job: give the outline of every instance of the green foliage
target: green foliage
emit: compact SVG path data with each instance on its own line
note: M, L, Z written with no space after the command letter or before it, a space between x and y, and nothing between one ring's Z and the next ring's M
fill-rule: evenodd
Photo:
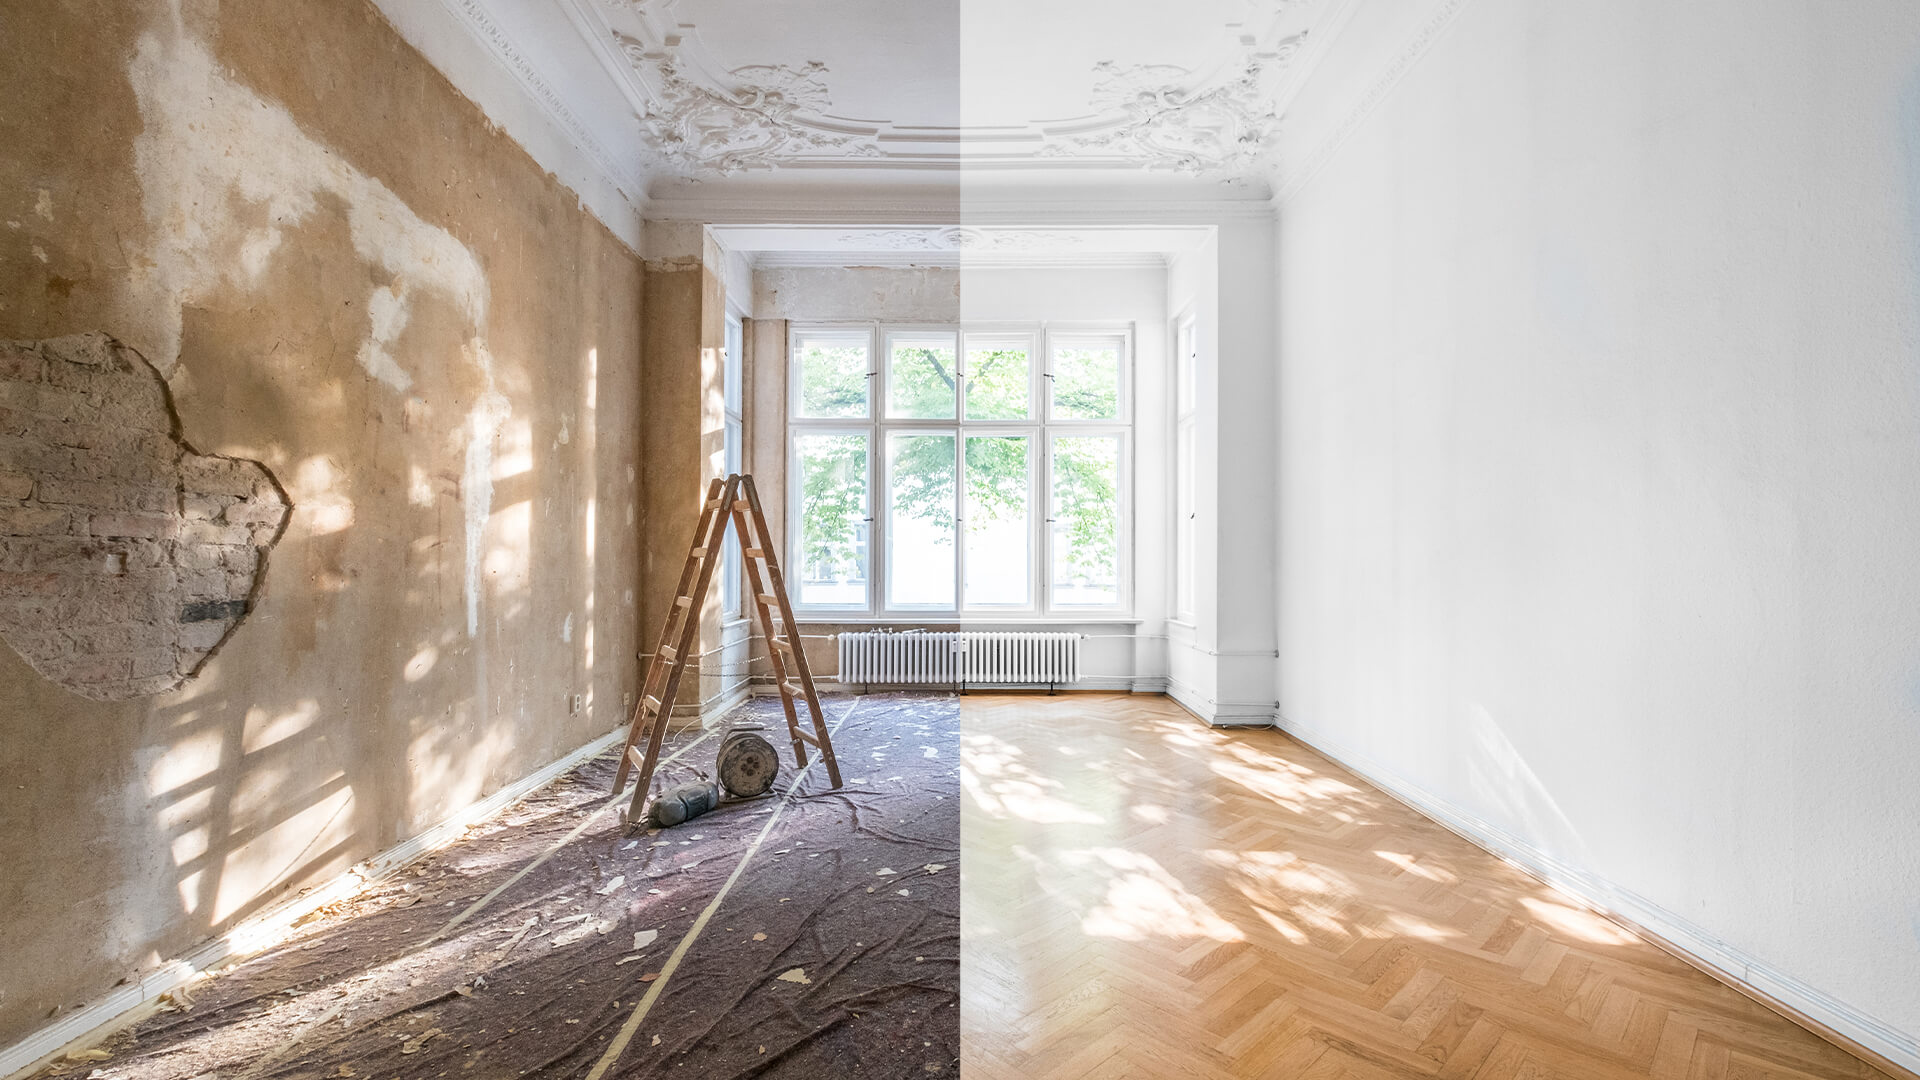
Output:
M801 559L804 567L825 569L829 577L845 578L864 577L862 554L867 514L868 452L864 435L803 435L796 438L805 512L802 516Z
M1056 533L1065 537L1065 561L1077 575L1095 583L1117 580L1118 442L1110 436L1064 436L1054 439L1053 464L1053 516Z
M820 418L864 417L868 415L868 352L863 345L847 345L806 344L802 349L800 360L802 407L799 415Z
M1029 416L1029 354L1025 348L1009 349L974 349L967 353L966 416L972 420L1007 420L1024 419Z
M1098 584L1117 580L1119 441L1109 436L1062 435L1053 440L1051 510L1058 542L1057 565L1075 578ZM797 435L803 489L802 556L808 571L844 579L862 577L868 510L866 438L860 435ZM887 450L892 512L931 523L947 545L955 539L956 435L949 433L892 433ZM966 511L971 529L1028 517L1034 438L1015 434L966 437L964 448ZM893 348L887 413L902 418L945 419L955 416L954 349L904 341ZM803 415L827 417L867 416L866 351L858 347L810 345L802 351ZM1070 419L1117 419L1119 353L1109 348L1061 349L1055 353L1054 415ZM1030 356L1024 348L970 350L965 393L968 419L1013 420L1029 417Z
M919 344L900 344L892 349L888 411L889 416L917 419L949 419L955 417L955 354L953 348Z
M1058 419L1087 420L1111 420L1119 417L1119 353L1113 347L1095 348L1061 348L1054 351L1052 387L1054 417Z

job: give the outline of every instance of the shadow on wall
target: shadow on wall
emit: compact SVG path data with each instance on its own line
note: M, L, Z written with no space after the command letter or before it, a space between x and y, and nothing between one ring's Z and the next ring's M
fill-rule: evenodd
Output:
M15 868L0 881L0 1046L26 1035L56 1013L221 934L249 915L431 826L613 725L632 677L628 628L596 634L596 602L631 603L632 567L596 551L597 506L631 504L633 474L602 477L596 413L604 394L591 298L639 280L594 281L594 261L573 252L580 304L525 305L497 321L516 348L496 364L487 345L490 280L463 244L301 131L283 108L240 85L174 15L143 37L129 74L145 122L134 153L152 245L131 274L139 305L177 319L177 357L155 357L176 399L184 439L199 450L265 463L293 506L247 618L180 690L127 702L89 702L43 681L13 654L0 659L4 785L0 863ZM542 264L524 254L495 272L518 286ZM617 699L591 719L595 682ZM614 392L626 399L634 376L613 368ZM623 407L608 431L631 426Z

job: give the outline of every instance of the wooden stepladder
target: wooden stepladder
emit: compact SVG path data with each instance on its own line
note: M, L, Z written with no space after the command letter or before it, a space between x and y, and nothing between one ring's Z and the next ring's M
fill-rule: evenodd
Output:
M689 660L698 663L700 610L720 559L730 519L736 529L747 571L745 584L751 589L792 742L797 767L806 767L808 744L818 749L833 789L843 785L811 671L798 637L791 605L775 553L769 542L766 521L751 475L735 474L711 481L690 551L646 675L615 776L614 792L622 790L630 766L638 767L638 781L627 820L639 821L648 799L669 716ZM804 701L811 718L811 732L802 728L795 701ZM638 746L645 730L645 752Z

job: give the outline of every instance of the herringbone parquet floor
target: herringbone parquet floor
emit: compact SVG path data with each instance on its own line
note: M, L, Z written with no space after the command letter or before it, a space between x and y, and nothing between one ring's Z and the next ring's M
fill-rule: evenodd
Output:
M1434 1077L1481 1080L1884 1078L1888 1076L1622 930L1390 798L1281 732L1210 730L1162 698L968 696L963 706L962 1072L969 1080L1168 1077L1375 1078Z

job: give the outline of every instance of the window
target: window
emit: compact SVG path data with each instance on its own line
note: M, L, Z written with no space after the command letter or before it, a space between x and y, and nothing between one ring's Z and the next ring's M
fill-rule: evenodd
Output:
M1033 614L1122 610L1126 606L1130 336L1124 329L886 327L802 327L793 331L790 384L792 562L802 609L870 614L958 612Z
M1177 618L1190 623L1195 621L1195 523L1196 435L1195 431L1196 369L1199 358L1195 318L1189 313L1177 323L1175 338L1175 389L1174 610Z
M730 475L742 472L744 437L743 410L743 324L740 318L730 314L727 319L722 373L723 387L723 448L722 475ZM742 557L736 531L729 528L723 547L721 589L722 609L727 617L746 617L747 612L742 586Z

